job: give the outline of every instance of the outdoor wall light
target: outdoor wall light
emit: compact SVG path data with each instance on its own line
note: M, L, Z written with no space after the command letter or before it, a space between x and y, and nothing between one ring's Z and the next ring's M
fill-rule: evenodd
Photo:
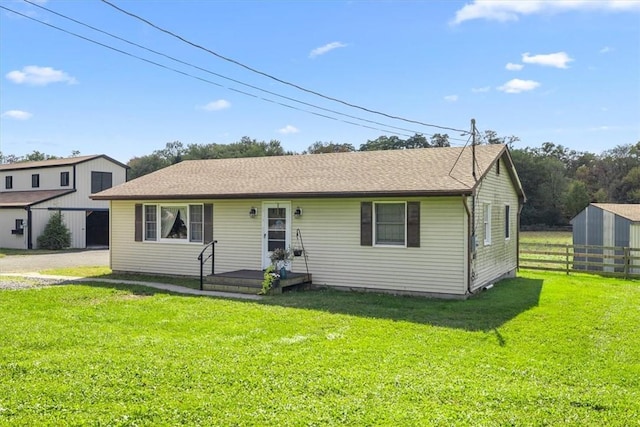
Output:
M249 214L251 218L255 218L257 214L257 208L253 207L251 207L249 211Z
M296 218L300 218L302 215L302 209L299 207L297 207L294 211L294 215Z

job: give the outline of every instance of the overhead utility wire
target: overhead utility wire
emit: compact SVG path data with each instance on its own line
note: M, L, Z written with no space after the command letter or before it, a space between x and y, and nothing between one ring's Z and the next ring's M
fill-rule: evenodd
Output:
M343 113L330 109L322 107L286 96L237 80L198 66L144 46L131 41L85 23L60 13L28 0L22 0L29 4L68 20L114 38L147 51L179 63L199 70L250 88L294 102L328 112L361 121L393 129L409 132L416 134L424 134L430 136L434 136L431 134L427 134L410 129L398 127L375 121L366 119Z
M179 74L189 77L248 96L279 105L295 110L304 112L325 118L361 127L388 133L409 137L410 135L353 122L341 119L316 112L300 108L243 91L235 88L224 86L220 84L156 62L116 48L67 30L37 19L4 6L0 5L0 9L2 9L47 26L81 39L119 53Z
M332 97L284 80L262 71L256 69L231 58L222 55L210 49L190 41L175 33L159 26L140 16L123 9L107 0L101 0L102 2L123 13L131 17L141 21L152 27L196 48L200 49L213 55L219 58L266 77L281 83L311 94L354 108L389 118L419 125L468 134L468 131L449 127L431 124L416 120L401 117L374 110L354 104Z

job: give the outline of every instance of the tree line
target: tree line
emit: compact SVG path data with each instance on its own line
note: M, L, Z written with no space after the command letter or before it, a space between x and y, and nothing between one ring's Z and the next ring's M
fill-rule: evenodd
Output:
M513 144L519 140L517 136L500 137L495 131L487 130L477 139L480 144L507 144L527 198L521 217L521 225L533 227L553 227L567 225L570 219L592 202L609 203L640 203L640 143L620 145L599 154L573 150L558 144L546 142L539 147L513 148ZM395 136L381 136L372 140L368 140L357 148L353 144L317 141L301 153L284 150L279 140L261 141L247 137L230 144L184 144L179 141L166 143L165 147L154 151L150 154L130 159L127 164L130 168L128 178L133 179L182 161L188 160L331 153L341 152L446 147L450 146L449 135L436 133L429 138L423 135L417 134L405 139ZM35 151L22 157L13 155L3 156L0 151L0 163L8 163L52 159L57 157ZM79 151L73 151L72 156L80 155Z

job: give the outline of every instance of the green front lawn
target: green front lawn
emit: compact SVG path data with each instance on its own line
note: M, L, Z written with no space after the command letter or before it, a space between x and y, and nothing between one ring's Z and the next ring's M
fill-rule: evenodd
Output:
M328 291L289 293L256 303L176 295L145 288L94 283L0 291L0 425L444 425L638 425L640 409L640 283L590 276L524 272L519 279L504 281L475 298L463 302Z

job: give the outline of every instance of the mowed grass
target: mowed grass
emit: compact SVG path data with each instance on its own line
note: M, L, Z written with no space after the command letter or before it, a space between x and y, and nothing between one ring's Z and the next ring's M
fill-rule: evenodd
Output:
M95 283L0 291L0 425L359 425L638 425L640 418L640 283L583 275L523 272L520 278L503 281L490 290L468 301L446 301L331 291L288 293L258 303L175 295L140 287L107 285Z
M49 275L65 276L86 278L89 280L93 278L130 281L153 282L172 284L195 289L199 289L200 285L199 278L174 276L125 273L113 273L109 267L103 266L82 266L75 267L48 269L39 271L40 274Z

